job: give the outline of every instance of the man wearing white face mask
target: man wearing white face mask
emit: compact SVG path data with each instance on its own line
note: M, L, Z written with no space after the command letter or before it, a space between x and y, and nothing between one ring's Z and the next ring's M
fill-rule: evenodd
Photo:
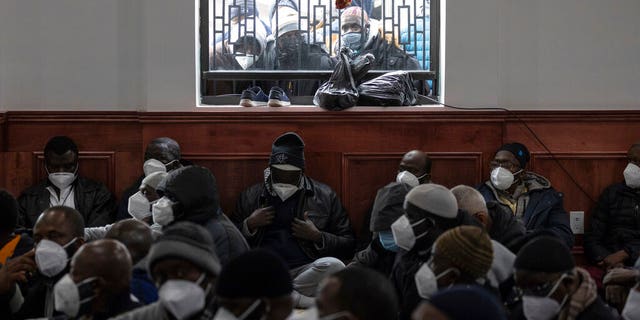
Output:
M422 299L417 290L415 276L421 265L430 259L432 245L441 234L450 229L462 225L480 225L472 217L465 212L458 210L456 198L446 187L435 184L424 184L415 187L406 195L403 206L405 214L396 220L391 226L392 233L396 243L401 249L392 270L391 279L395 286L400 300L400 319L409 319L412 312Z
M491 169L490 179L478 187L487 202L495 202L508 210L525 225L528 235L533 235L539 233L550 233L560 238L569 247L573 247L574 237L569 225L569 215L563 207L563 195L554 189L548 179L538 174L525 170L531 156L525 145L516 142L503 145L497 151L490 165Z
M27 290L23 290L24 302L21 309L15 316L19 319L41 317L51 317L54 313L54 284L67 272L70 259L73 255L84 242L84 223L82 217L78 211L72 208L60 206L56 206L47 209L40 216L36 222L33 231L35 243L35 262L39 271L29 281Z
M114 218L115 203L112 195L104 184L78 175L78 146L67 136L57 136L50 139L44 148L45 166L48 175L48 179L25 190L18 199L20 215L18 224L30 229L40 214L49 207L61 205L77 209L82 215L87 226L102 226L112 222Z
M159 301L118 316L116 320L166 320L175 319L182 320L189 319L212 320L218 309L218 306L214 299L215 295L214 290L221 267L220 262L215 252L213 241L209 233L202 227L190 222L179 222L165 229L163 234L153 245L148 256L148 268L154 281L159 289Z
M131 259L125 245L115 240L105 239L88 243L80 247L71 260L69 273L60 279L54 286L54 302L56 310L65 314L71 319L87 319L98 320L107 319L141 306L136 302L132 301L129 286L131 278Z
M616 183L606 188L601 195L591 219L591 226L585 234L585 252L592 263L596 264L601 270L606 271L612 268L632 265L638 259L640 252L640 222L639 218L640 210L640 144L633 144L628 151L628 164L623 172L624 182Z
M221 210L217 182L210 170L204 167L196 166L185 166L168 173L166 178L162 180L156 191L161 198L152 205L152 214L154 222L163 226L163 229L179 221L189 221L203 226L210 234L214 241L217 255L224 266L231 258L238 256L249 249L247 242L241 233Z
M118 207L116 216L116 220L126 219L130 217L129 204L130 197L139 192L142 185L142 180L146 177L155 172L162 172L166 173L182 166L181 159L181 152L179 144L174 140L168 137L159 137L150 141L145 150L143 168L143 174L130 186L123 192L119 199Z
M344 264L337 258L348 259L353 256L354 240L348 218L337 195L330 187L304 175L305 164L304 155L304 141L295 133L289 132L277 137L273 143L269 166L265 171L264 182L255 185L242 192L237 202L236 211L231 217L252 246L269 250L280 256L287 263L293 278L294 290L301 295L297 306L308 306L311 302L310 297L314 295L317 284L327 274L343 268Z
M596 285L586 270L576 267L571 253L564 243L555 237L543 236L535 239L526 244L519 252L514 263L516 284L523 292L522 305L513 310L511 319L536 320L566 319L587 320L599 320L618 319L611 310L598 296Z

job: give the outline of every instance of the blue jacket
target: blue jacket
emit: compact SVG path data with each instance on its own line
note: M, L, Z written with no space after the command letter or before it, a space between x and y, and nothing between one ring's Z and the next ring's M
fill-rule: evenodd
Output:
M528 172L525 173L524 182L528 187L529 190L523 195L529 197L523 214L522 221L526 228L527 236L534 236L535 233L551 233L565 242L570 249L574 243L574 237L569 224L569 216L563 207L563 194L552 188L547 179L534 173ZM501 202L497 195L497 191L488 180L477 188L482 194L487 202L494 201L508 210L512 211L507 205Z

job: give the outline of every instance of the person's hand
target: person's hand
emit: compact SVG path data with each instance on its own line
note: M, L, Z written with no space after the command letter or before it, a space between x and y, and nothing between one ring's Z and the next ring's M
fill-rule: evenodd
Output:
M629 287L633 286L636 282L637 278L640 274L640 271L635 269L618 268L614 268L605 275L603 279L603 285L623 285Z
M304 221L295 217L292 223L292 228L293 236L302 239L312 241L318 244L322 239L322 234L314 224L308 217L308 212L304 212Z
M600 263L598 263L599 266L604 268L607 270L609 270L613 268L618 265L623 265L624 261L629 258L629 256L624 250L621 250L609 255L603 259Z
M13 285L17 282L27 282L27 275L36 271L37 267L35 261L35 250L32 250L27 253L19 257L7 261L0 269L0 294L4 294L10 291Z
M618 285L607 285L605 288L605 298L607 302L619 310L621 310L625 303L630 290L630 288L626 286Z
M272 223L275 216L275 212L273 206L262 208L257 209L248 217L246 221L249 231L253 233L258 228L266 226Z

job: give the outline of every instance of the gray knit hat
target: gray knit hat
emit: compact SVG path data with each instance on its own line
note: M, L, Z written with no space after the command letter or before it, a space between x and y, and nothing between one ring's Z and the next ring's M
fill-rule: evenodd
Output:
M163 230L163 234L158 238L151 248L148 255L148 268L150 275L154 265L161 260L170 258L186 260L208 272L213 275L218 275L221 269L220 261L214 250L214 243L210 234L205 228L191 222L184 221L176 223Z

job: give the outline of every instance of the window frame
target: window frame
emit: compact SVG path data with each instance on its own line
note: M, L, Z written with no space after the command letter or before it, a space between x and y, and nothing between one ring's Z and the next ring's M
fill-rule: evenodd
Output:
M209 0L199 0L199 19L200 85L200 103L205 106L236 105L239 94L225 95L206 95L210 86L215 86L214 80L277 80L281 79L296 80L314 80L327 81L331 75L333 70L210 70L209 31ZM440 74L440 0L430 0L430 9L429 70L407 70L415 80L432 80L432 89L430 97L437 101L440 94L439 82ZM311 96L291 96L292 104L313 105ZM388 70L370 70L367 74L374 77L390 71ZM418 0L409 0L414 2L414 7ZM409 27L416 25L410 24Z

